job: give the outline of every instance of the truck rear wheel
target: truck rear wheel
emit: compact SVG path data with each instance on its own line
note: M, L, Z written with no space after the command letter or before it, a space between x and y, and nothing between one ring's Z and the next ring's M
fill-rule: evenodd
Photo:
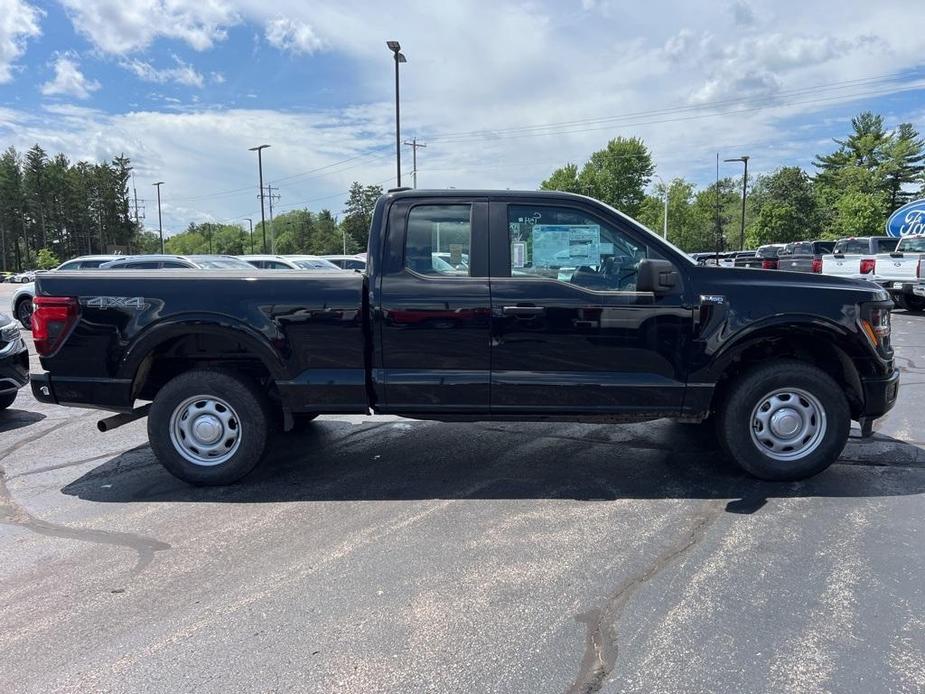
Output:
M233 483L251 472L261 459L267 447L270 419L266 399L253 382L224 371L214 370L194 370L176 376L157 393L148 416L149 441L158 459L168 471L180 479L194 485L221 485Z
M751 474L762 479L783 481L803 479L823 471L837 459L846 444L850 427L850 412L847 400L840 386L827 374L816 366L793 360L777 360L757 367L741 376L733 385L725 402L721 404L717 424L718 437L723 448L738 465Z

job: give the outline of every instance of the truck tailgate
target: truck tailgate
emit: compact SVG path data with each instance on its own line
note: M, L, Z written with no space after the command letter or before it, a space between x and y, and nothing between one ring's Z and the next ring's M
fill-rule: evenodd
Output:
M822 274L844 277L855 278L866 278L867 276L861 274L860 269L861 260L871 256L855 255L845 255L841 256L829 255L822 256Z

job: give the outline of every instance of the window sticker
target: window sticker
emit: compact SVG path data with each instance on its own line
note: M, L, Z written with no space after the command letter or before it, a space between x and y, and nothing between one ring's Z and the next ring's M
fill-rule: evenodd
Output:
M513 268L522 268L525 266L526 250L526 244L521 242L514 242L511 247L511 259Z
M533 266L538 267L558 267L599 266L601 253L600 232L600 225L538 225L533 226Z

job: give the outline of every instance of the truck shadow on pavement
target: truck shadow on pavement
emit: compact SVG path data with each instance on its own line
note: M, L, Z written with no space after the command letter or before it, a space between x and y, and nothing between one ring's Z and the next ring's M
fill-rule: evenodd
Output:
M215 488L194 488L172 477L156 461L147 444L132 449L91 470L63 488L62 493L97 502L202 502L253 503L350 501L394 501L440 499L534 499L600 501L623 499L725 499L729 513L754 513L770 498L807 497L871 497L909 495L925 493L925 452L914 445L879 435L869 440L851 438L839 462L813 479L792 483L770 483L751 478L723 459L708 431L664 420L647 424L611 426L567 424L444 424L406 421L374 422L357 425L341 421L319 420L300 432L279 436L265 462L239 484Z
M17 429L24 428L36 423L45 419L46 415L40 413L19 409L11 408L6 410L0 411L0 434L13 431Z

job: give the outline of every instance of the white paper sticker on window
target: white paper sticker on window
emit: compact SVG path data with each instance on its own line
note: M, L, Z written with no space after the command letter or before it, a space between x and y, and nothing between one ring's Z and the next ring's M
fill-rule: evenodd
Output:
M511 247L511 253L512 267L517 268L523 268L525 265L525 255L526 247L524 243L513 243Z
M557 267L600 266L600 225L534 225L533 230L533 266L538 267Z

